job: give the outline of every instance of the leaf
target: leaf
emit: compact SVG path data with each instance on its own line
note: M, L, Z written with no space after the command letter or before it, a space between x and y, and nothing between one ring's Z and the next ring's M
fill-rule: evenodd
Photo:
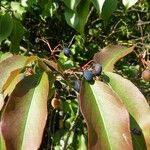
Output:
M18 83L25 77L24 73L19 73L21 74L17 74L14 78L13 77L11 83L9 84L4 92L4 98L6 98L6 96L10 96L10 95L13 91Z
M21 5L25 7L31 7L32 5L36 5L37 4L37 0L21 0Z
M138 0L122 0L123 5L128 9L129 8L135 4Z
M23 15L26 11L26 10L23 6L22 7L20 2L15 2L13 1L10 3L11 9L13 12L13 14L17 19L22 20L23 19Z
M39 73L32 76L27 77L21 81L17 85L15 89L11 95L9 99L5 109L2 115L1 123L2 127L2 131L6 144L7 149L18 150L37 150L40 146L44 129L47 117L47 102L49 87L49 83L47 74L44 71L43 73Z
M6 147L5 142L1 131L1 127L0 130L0 150L6 150Z
M4 104L4 95L0 93L0 112Z
M75 29L76 29L77 25L79 22L79 17L77 13L77 12L74 11L68 8L66 8L65 11L65 17L66 21L68 24L69 25Z
M79 4L81 0L63 0L66 6L71 9L74 10L75 10L78 5Z
M14 56L9 52L5 52L7 53L2 53L0 58L0 62L8 58Z
M28 57L19 55L15 55L6 59L0 63L0 78L1 76L0 83L0 93L4 91L2 90L6 90L5 89L11 82L12 81L7 79L13 79L20 71L22 69L29 63L30 63L36 60L37 57L36 56L34 57L35 56Z
M105 1L106 0L91 0L91 1L94 5L97 10L98 13L101 14L103 5Z
M131 124L132 129L135 128L139 129L141 128L143 132L143 136L144 136L147 147L147 149L150 149L150 128L150 108L144 96L143 95L135 85L128 80L114 73L109 72L105 72L105 73L108 77L108 82L114 91L120 98L126 107L132 118L131 119L132 122L134 122L134 124ZM141 145L141 143L139 144L137 144L141 141L136 142L136 144ZM134 137L137 139L141 137ZM141 150L143 149L141 146ZM139 127L137 126L138 124L139 126Z
M80 135L78 135L78 143L79 141L78 148L79 150L82 149L83 150L87 150L87 144L85 136L82 134Z
M79 18L79 22L77 26L77 29L76 29L79 33L83 34L84 32L84 27L87 21L89 13L90 6L91 2L88 0L82 0L78 6L77 9L78 14Z
M13 22L14 26L12 32L10 36L11 41L10 50L12 53L19 53L19 47L20 41L21 41L24 34L24 30L25 31L23 27L23 26L20 21L19 21L14 18L13 17Z
M103 70L108 71L112 71L114 67L114 64L123 57L132 52L134 48L134 46L130 47L130 48L122 46L116 45L110 45L104 48L99 52L94 55L94 61L98 63L102 64L103 68Z
M66 8L65 14L65 18L68 24L82 34L83 34L84 30L85 23L87 22L87 18L89 13L90 3L90 2L91 1L83 0L78 4L78 8L77 6L76 10L71 10L73 9Z
M116 10L118 2L118 0L105 0L104 5L103 3L102 11L101 15L104 21L104 24L107 24L108 21L113 12Z
M124 146L128 150L132 149L132 143L130 134L129 123L129 116L127 111L123 105L122 104L119 98L111 89L111 88L104 83L96 80L94 84L92 85L85 81L84 80L81 87L80 96L80 108L83 115L86 121L88 128L88 149L99 149L103 150L110 149L118 150L123 148Z
M10 15L6 13L7 14L5 14L1 16L0 17L0 43L10 35L12 31L13 27L13 23L12 19Z

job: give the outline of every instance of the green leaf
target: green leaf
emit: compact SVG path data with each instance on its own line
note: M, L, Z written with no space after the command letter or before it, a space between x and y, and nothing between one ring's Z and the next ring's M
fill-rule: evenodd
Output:
M88 0L82 0L77 8L77 10L79 18L79 22L76 29L79 33L83 34L84 32L84 27L87 21L89 13L90 6L91 2Z
M87 144L85 136L82 134L80 135L78 135L78 143L79 141L78 148L79 150L82 149L83 150L87 150Z
M122 0L123 5L128 9L129 8L135 4L138 0Z
M23 19L23 15L26 11L24 7L22 7L20 2L15 2L13 1L10 3L11 9L12 10L14 15L17 19L22 20Z
M109 72L105 72L105 73L108 77L108 82L112 88L115 93L119 96L123 103L126 107L132 118L131 117L131 121L135 124L131 124L131 128L133 129L134 128L140 129L143 131L143 135L147 146L147 149L150 149L150 127L150 108L144 96L143 95L135 85L128 80L114 73ZM139 148L141 150L143 149L143 141L142 141L138 140L139 137L142 140L142 136L134 136L135 140L137 139L137 140L139 141L135 143L138 145L140 145Z
M2 133L4 137L6 144L7 149L24 150L31 149L29 150L34 150L38 149L41 143L43 133L47 117L47 101L49 89L49 85L48 76L44 71L43 73L39 73L32 76L29 76L24 79L20 82L18 83L15 89L8 100L8 103L7 103L2 115L1 122Z
M12 31L13 27L13 23L12 19L10 15L6 13L5 15L1 15L0 18L0 43L10 35Z
M98 13L101 14L103 5L105 1L106 0L91 0L91 1L94 5L97 10Z
M76 10L71 10L73 9L66 8L65 14L65 18L68 24L82 34L83 34L84 30L85 23L87 22L87 18L89 13L90 3L90 2L91 1L83 0L78 4L78 8L77 6Z
M103 68L103 70L108 71L112 71L114 67L114 64L123 57L132 52L134 48L134 46L130 47L130 48L122 46L116 45L110 45L104 48L99 52L94 55L94 61L98 63L102 64Z
M37 4L37 0L21 0L21 5L25 7L30 7L35 4L36 5Z
M41 16L42 19L46 21L45 19L49 17L53 17L53 16L57 10L59 6L57 2L55 1L48 1L44 3L44 1L39 3L41 4L40 5L43 10Z
M118 0L105 0L104 5L103 3L102 11L101 15L104 21L104 24L107 24L108 21L113 12L116 10L118 2Z
M75 29L76 29L79 22L79 17L77 13L76 11L75 13L75 11L68 8L66 8L65 11L65 17L66 21L69 25Z
M71 9L74 10L75 10L78 5L79 4L81 0L63 0L66 6Z
M21 41L24 34L24 30L25 31L22 24L21 23L21 22L14 18L13 19L13 24L14 24L12 32L10 36L11 41L10 50L12 53L18 53L19 52L19 48L20 42Z
M30 57L15 55L13 56L8 58L1 62L0 63L0 78L1 76L0 83L0 93L4 91L11 82L12 80L21 70L22 69L29 63L34 62L36 59L36 57Z
M88 128L88 149L99 149L103 150L110 149L119 150L123 148L124 147L126 147L126 149L132 149L132 144L129 125L129 116L127 111L117 95L111 90L111 88L104 83L96 80L94 84L92 85L85 81L84 80L81 87L80 96L80 105L81 111L86 121Z

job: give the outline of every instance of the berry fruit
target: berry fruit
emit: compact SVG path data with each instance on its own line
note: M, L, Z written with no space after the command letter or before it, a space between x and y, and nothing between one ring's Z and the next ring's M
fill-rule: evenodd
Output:
M55 80L54 84L55 88L60 89L62 88L62 85L60 81L56 80Z
M59 108L61 104L60 99L56 98L54 98L51 100L51 104L54 109L55 109Z
M102 65L101 65L97 63L97 64L94 65L93 72L94 75L99 76L101 74L102 70Z
M140 136L142 134L140 130L135 128L131 130L134 135L139 135Z
M65 56L70 57L71 54L71 50L68 48L64 48L63 51Z
M150 81L150 69L145 69L142 73L142 78L146 81Z
M83 75L83 77L86 79L84 80L91 81L93 78L93 72L90 70L84 70Z
M80 90L80 80L75 80L74 84L74 88L78 93Z

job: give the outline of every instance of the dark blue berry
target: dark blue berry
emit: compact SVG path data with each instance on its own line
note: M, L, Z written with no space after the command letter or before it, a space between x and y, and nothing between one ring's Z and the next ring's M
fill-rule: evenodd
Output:
M54 84L55 88L60 89L62 88L62 85L60 81L56 80L55 80Z
M75 80L74 84L74 88L78 93L80 90L80 80Z
M90 70L84 70L83 75L83 76L87 81L91 81L93 78L93 72Z
M71 50L68 48L64 48L63 51L65 56L70 57L71 54Z
M135 128L130 130L133 131L131 132L135 135L141 135L142 134L140 130Z
M97 64L94 65L93 71L94 75L98 76L99 75L101 74L102 70L102 65L101 65L97 63Z

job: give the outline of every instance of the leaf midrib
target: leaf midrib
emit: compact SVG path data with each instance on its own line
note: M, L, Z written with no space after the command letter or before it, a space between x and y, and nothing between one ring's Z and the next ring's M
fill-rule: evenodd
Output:
M97 105L95 106L97 106L102 120L105 131L107 139L107 140L109 144L110 149L113 149L111 147L111 143L109 139L109 136L107 135L109 135L107 131L107 127L105 123L105 120L102 114L103 114L99 106L99 102L98 104L97 100L96 96L97 98L95 91L94 93L93 87L92 89L90 85L90 87L92 92L95 99Z

